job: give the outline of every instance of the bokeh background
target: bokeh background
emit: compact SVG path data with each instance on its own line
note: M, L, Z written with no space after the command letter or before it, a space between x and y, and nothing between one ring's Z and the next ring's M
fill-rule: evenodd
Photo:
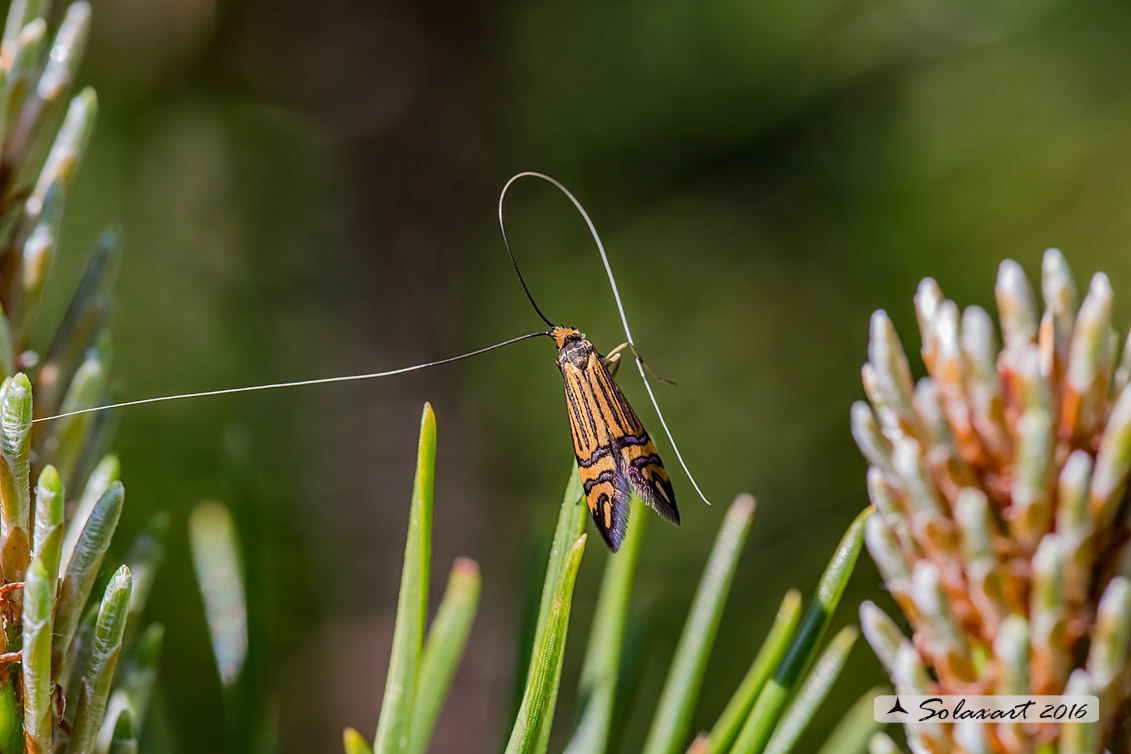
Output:
M813 2L494 2L470 4L273 0L98 0L83 82L98 87L101 118L74 192L54 286L61 302L79 274L83 253L106 222L120 223L126 244L114 324L116 383L123 398L385 369L451 355L539 328L503 254L494 211L499 188L517 170L546 170L575 190L603 232L638 345L656 370L680 384L657 388L671 426L714 507L698 502L683 473L673 470L684 523L679 530L651 520L636 591L652 625L631 640L649 659L623 740L625 752L638 747L724 504L741 490L756 493L760 507L719 633L695 725L710 725L741 676L785 589L796 584L808 596L843 528L865 504L864 467L847 430L872 309L888 309L913 353L919 348L910 299L920 278L931 274L957 302L992 307L996 264L1012 256L1033 273L1046 246L1063 248L1083 285L1098 268L1112 276L1121 325L1131 313L1131 87L1131 8L1113 0L817 0ZM117 444L130 497L121 526L132 533L155 508L171 510L176 526L151 609L168 626L159 698L146 743L167 751L247 751L250 727L287 752L337 751L343 726L374 730L391 634L421 403L432 401L440 426L433 574L434 603L453 557L466 554L483 567L483 603L433 747L438 752L496 752L507 731L522 598L555 519L571 448L552 345L536 340L465 362L394 379L152 406L122 411ZM551 319L580 327L605 351L623 339L598 258L578 216L550 186L532 182L517 185L508 203L508 233L534 293ZM204 498L221 498L235 507L245 541L252 604L250 685L236 726L224 709L184 537L186 512ZM566 732L578 711L569 703L605 552L592 546L583 565L557 731ZM881 676L863 642L816 725L826 731L847 705ZM838 620L853 620L859 600L885 598L865 555ZM637 378L627 369L620 381L646 423L660 433Z

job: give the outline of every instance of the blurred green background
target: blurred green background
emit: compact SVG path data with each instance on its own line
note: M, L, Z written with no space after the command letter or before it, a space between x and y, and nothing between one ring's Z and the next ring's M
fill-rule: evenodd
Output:
M81 253L108 220L122 224L126 247L114 330L117 385L123 398L385 369L452 355L538 328L499 241L494 202L505 179L523 169L547 171L575 190L603 234L640 350L679 387L657 386L669 422L714 507L703 506L676 464L632 369L620 379L672 468L684 522L681 530L651 521L636 590L655 618L641 648L652 658L628 721L626 752L640 742L706 554L728 501L739 491L753 491L761 504L714 651L695 725L709 726L738 682L786 587L797 584L808 598L835 542L865 501L864 466L848 433L848 406L858 396L870 311L888 308L912 353L919 349L910 299L920 278L931 274L958 303L989 306L998 261L1013 256L1033 273L1046 246L1063 248L1083 285L1097 268L1111 275L1123 324L1131 272L1130 6L1113 1L877 0L515 3L452 4L274 0L98 0L83 82L97 86L101 118L75 190L54 285L60 301L78 275ZM122 411L118 439L128 491L123 542L154 508L170 509L177 524L151 609L168 627L153 741L176 751L245 750L238 731L217 725L222 703L185 541L184 516L203 497L232 502L247 539L252 599L253 705L282 751L338 751L342 726L374 730L392 627L421 403L432 401L440 424L433 577L435 599L455 555L474 557L484 570L483 604L433 746L436 752L495 752L506 731L522 599L531 561L551 529L572 452L552 345L537 340L458 364L393 379L151 406ZM602 351L624 339L598 257L578 216L550 186L518 183L507 206L510 238L533 292L551 319L583 329ZM576 669L605 552L594 546L583 565L557 732L571 728ZM817 723L826 729L881 673L863 642ZM853 620L861 598L884 599L871 563L863 558L838 621ZM235 491L226 472L226 436L246 447L253 472L247 492Z

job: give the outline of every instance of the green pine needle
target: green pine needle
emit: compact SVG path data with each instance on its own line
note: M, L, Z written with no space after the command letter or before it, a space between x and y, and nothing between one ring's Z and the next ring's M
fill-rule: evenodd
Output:
M583 501L583 486L575 464L571 463L571 475L564 494L546 571L539 608L535 637L541 636L549 616L561 572L571 547L582 534L587 516L587 508ZM556 706L560 678L556 678L551 687L550 696L546 704L545 719L552 721ZM551 725L547 724L542 727L536 751L543 754L548 748ZM527 667L527 684L533 668ZM561 668L559 663L557 672L560 677Z
M766 749L767 754L786 754L790 752L835 683L859 635L859 629L851 625L844 628L835 636L810 673L784 715Z
M586 703L581 722L566 751L570 754L603 754L607 749L616 699L627 612L642 539L648 516L643 514L643 502L634 494L631 504L629 520L633 522L618 553L607 560L599 594L580 682L581 699Z
M222 685L226 692L234 687L241 675L248 648L246 601L242 563L234 521L227 507L216 501L207 501L197 505L189 516L189 529L192 558L204 604L214 656ZM149 573L145 573L144 588L148 588Z
M423 643L427 606L430 563L436 441L436 420L431 405L426 403L422 414L416 473L412 495L408 532L389 667L379 721L373 747L375 754L404 754L409 751L413 722L413 714Z
M98 734L101 727L124 635L132 582L127 566L121 566L111 579L106 589L98 614L91 649L82 679L71 739L67 750L68 754L88 754L94 751Z
M709 559L678 644L644 749L645 754L674 754L685 749L692 715L715 635L739 556L754 515L755 503L752 497L742 494L730 506Z
M24 721L27 754L43 754L51 751L53 718L51 658L52 617L56 580L38 557L33 560L26 574L24 590L22 677L24 686Z
M546 748L543 742L547 740L560 679L561 667L575 582L587 536L583 533L567 551L560 570L547 615L535 644L525 694L504 754L544 754Z
M869 741L883 725L874 720L874 701L877 696L891 694L891 689L881 686L874 688L862 695L836 726L817 754L864 754L868 749Z
M703 754L724 754L729 751L761 690L778 666L788 647L801 615L801 596L799 590L791 589L784 597L773 624L762 646L759 650L749 670L711 732Z
M800 681L804 670L811 664L821 638L826 630L852 573L863 543L864 526L873 509L869 508L857 516L840 542L819 583L816 598L806 612L798 632L773 678L762 690L732 750L736 754L761 754L777 726L788 699Z
M372 749L361 734L356 730L352 728L346 728L343 733L343 745L345 754L372 754Z
M481 578L478 565L470 559L459 558L453 566L445 593L428 633L421 657L415 707L413 714L410 753L419 754L426 752L438 716L465 648L478 605Z

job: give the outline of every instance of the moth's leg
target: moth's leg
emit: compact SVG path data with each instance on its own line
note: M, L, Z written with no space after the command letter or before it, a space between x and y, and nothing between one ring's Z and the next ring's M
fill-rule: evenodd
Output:
M637 353L637 357L641 364L648 374L658 381L664 384L674 386L678 383L674 381L658 375Z
M615 379L617 371L621 362L621 354L618 352L627 344L623 344L606 356L601 358L601 362L606 368L611 376Z
M612 360L620 354L624 350L627 348L632 349L631 345L627 342L623 342L607 354L602 360Z
M16 651L14 652L0 653L0 664L8 664L18 662L21 660L21 651Z
M632 344L625 342L615 348L606 356L602 358L602 362L609 371L611 375L615 377L617 367L619 366L620 354L623 350L628 349L641 364L648 374L653 378L662 383L674 386L676 383L659 375L652 370Z

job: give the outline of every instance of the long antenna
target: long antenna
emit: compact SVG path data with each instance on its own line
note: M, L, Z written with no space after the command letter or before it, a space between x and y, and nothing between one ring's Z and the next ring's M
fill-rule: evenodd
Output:
M584 220L599 251L619 313L626 339L632 351L639 373L668 440L680 464L697 493L707 505L711 505L688 468L669 429L646 375L643 361L635 347L619 291L605 249L593 222L581 203L565 186L555 179L545 174L527 170L514 176L504 186L499 202L500 224L502 224L502 205L507 189L517 180L524 177L538 178L552 184L566 196ZM510 255L509 243L506 249ZM515 258L511 255L512 264ZM517 263L514 270L518 271ZM506 239L504 230L504 244Z
M497 349L518 342L536 337L547 336L548 332L541 331L524 335L456 356L434 361L382 372L330 377L206 391L148 398L92 407L34 419L32 424L79 415L132 406L185 399L278 389L322 384L369 380L402 374L461 360Z
M498 206L498 213L499 223L504 245L518 279L531 304L538 315L551 328L557 327L542 312L535 301L523 277L512 251L507 238L503 214L504 199L509 188L517 179L527 175L541 175L536 173L519 173L508 180L500 194Z

